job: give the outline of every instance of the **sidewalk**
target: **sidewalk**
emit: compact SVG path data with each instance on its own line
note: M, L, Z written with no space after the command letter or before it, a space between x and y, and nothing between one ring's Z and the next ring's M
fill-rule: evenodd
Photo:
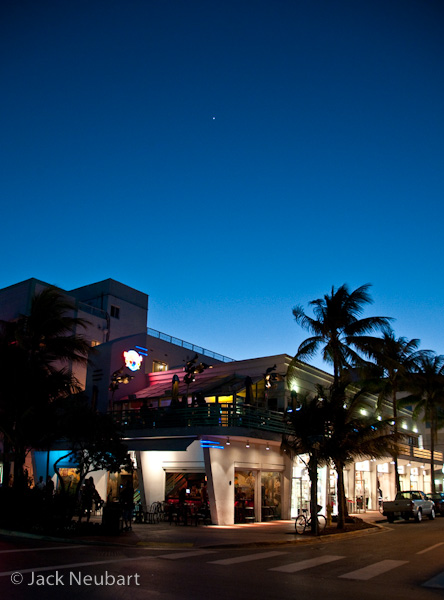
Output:
M136 547L189 548L198 548L222 546L229 547L257 547L323 541L341 536L363 535L376 532L385 520L379 512L369 511L355 516L376 527L362 530L326 535L316 538L309 536L296 534L294 520L229 526L177 525L164 522L153 524L133 524L131 531L112 536L102 535L78 535L62 540L77 543L111 545L120 545ZM92 517L91 521L100 523L101 517ZM3 530L0 534L14 535L14 533ZM42 536L29 536L35 538L42 539ZM43 539L56 539L45 536Z

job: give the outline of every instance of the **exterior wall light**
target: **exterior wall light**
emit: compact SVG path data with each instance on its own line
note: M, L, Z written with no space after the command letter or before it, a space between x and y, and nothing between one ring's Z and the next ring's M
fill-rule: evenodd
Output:
M246 448L250 448L249 440L247 440Z
M229 446L230 444L230 440L228 436L227 438L226 445Z

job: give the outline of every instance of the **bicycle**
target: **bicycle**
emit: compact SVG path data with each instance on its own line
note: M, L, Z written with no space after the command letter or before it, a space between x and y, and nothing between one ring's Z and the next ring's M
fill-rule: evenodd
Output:
M303 534L306 529L311 529L311 515L306 514L308 513L307 509L302 509L302 513L296 518L295 525L296 532L299 534ZM322 533L326 526L326 517L323 515L318 513L317 515L318 533Z

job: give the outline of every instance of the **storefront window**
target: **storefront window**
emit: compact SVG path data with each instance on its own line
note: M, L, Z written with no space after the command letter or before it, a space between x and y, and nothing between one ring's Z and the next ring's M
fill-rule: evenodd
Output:
M58 472L61 479L63 483L64 491L69 494L76 494L78 484L80 480L80 476L76 468L59 468ZM59 479L57 482L57 488L58 490L63 486Z
M378 501L391 500L391 481L389 469L389 463L383 463L377 465L377 483Z
M413 466L410 470L410 489L415 490L419 489L418 480L418 476L419 472L418 468L414 467Z
M328 479L327 503L327 504L332 507L332 513L336 515L338 511L337 494L337 476L336 471L330 469Z
M369 461L364 461L362 462L357 462L355 466L355 484L356 506L356 510L365 510L371 508L370 503L371 486L370 469L370 465Z
M107 490L107 500L110 502L117 502L119 499L120 493L127 481L131 481L134 489L134 502L136 506L140 501L140 495L139 484L136 469L132 474L123 470L119 473L111 473L109 474Z
M179 500L179 495L181 490L184 489L185 491L187 501L198 502L202 500L202 489L206 484L206 477L204 473L166 473L165 494L165 499L168 501Z
M232 404L233 402L233 397L234 396L231 395L227 396L219 396L218 395L217 400L215 396L204 397L207 404L212 404L217 402L219 404Z
M301 511L305 509L309 509L310 503L310 481L306 464L300 457L296 457L293 469L291 500L291 518L296 518Z
M406 467L403 465L398 465L398 470L400 486L400 491L403 491L410 490L410 479L406 472Z
M168 366L167 363L161 361L153 360L153 372L163 372L168 370Z
M262 521L264 521L281 518L281 474L278 472L262 472L261 477L261 484L262 504L261 509Z

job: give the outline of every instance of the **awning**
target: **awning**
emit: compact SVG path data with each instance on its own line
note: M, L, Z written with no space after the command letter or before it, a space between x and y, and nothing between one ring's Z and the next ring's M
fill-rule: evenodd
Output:
M178 393L179 397L185 394L192 395L197 393L201 393L205 396L231 395L238 394L246 389L246 378L235 374L212 376L211 369L207 372L198 375L195 382L188 385L181 380L179 384L179 389ZM165 379L162 382L153 384L135 393L132 399L136 400L164 398L167 399L172 397L172 387L165 387ZM262 377L255 377L249 381L254 384L262 380ZM129 398L126 396L115 402L128 402Z
M186 437L178 437L158 438L146 437L124 438L123 442L127 445L129 450L138 451L186 451L193 441L197 440L197 436L188 436Z

